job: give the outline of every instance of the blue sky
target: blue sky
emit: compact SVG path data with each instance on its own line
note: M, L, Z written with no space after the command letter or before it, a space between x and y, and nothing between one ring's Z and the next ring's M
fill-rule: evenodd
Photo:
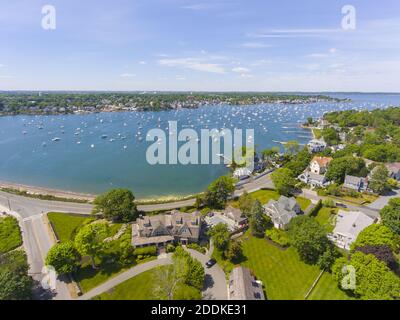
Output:
M130 0L80 0L0 0L0 90L199 90L221 91L225 90L256 91L347 91L400 92L400 2L396 0L331 0L327 1L315 0ZM52 4L56 10L56 30L44 30L41 25L42 6ZM342 30L342 6L351 4L356 10L356 30Z

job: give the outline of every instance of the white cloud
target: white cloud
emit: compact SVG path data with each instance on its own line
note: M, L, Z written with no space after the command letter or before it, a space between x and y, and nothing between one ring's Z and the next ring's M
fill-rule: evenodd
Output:
M260 42L246 42L248 43L244 43L240 46L247 48L251 48L255 49L260 48L267 48L272 47L272 45Z
M119 76L121 77L127 78L134 77L136 76L136 74L128 73L124 73Z
M158 63L163 66L173 67L177 67L199 71L204 72L221 74L225 73L225 69L219 64L214 63L210 63L209 61L203 59L193 58L178 58L174 59L162 59L158 60Z
M236 67L232 69L232 72L244 74L246 74L250 72L250 69L243 67Z

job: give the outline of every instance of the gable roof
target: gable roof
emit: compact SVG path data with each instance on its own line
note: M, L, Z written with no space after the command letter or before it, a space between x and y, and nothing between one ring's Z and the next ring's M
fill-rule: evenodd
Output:
M249 269L240 266L233 269L230 275L229 286L229 292L231 300L265 300L265 298L261 284L257 283L255 279L251 274Z
M311 163L313 162L317 162L320 167L327 167L327 165L334 159L331 157L324 157L316 156L312 159Z
M346 175L345 178L344 184L355 185L361 185L359 184L364 183L368 180L366 178L353 176L349 175Z
M239 223L244 221L248 219L245 217L240 209L232 207L233 206L228 206L224 211L225 216L226 216L234 220L235 222Z
M282 195L277 201L272 199L265 206L264 204L264 209L267 210L270 215L273 222L279 224L285 225L289 223L291 219L297 215L296 210L298 210L299 206L297 202L293 197L289 198Z

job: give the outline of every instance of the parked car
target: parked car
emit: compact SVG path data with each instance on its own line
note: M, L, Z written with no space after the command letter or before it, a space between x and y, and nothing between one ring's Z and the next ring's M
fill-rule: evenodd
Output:
M336 204L337 207L347 208L347 206L345 204L338 202Z
M206 264L206 267L209 268L210 268L216 264L218 262L214 259L210 259Z

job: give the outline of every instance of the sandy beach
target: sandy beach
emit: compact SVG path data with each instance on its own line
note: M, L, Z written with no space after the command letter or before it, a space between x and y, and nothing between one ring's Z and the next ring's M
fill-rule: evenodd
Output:
M69 199L82 200L93 201L97 195L81 193L74 192L55 189L40 187L21 184L10 182L0 181L0 188L5 188L12 189L20 191L24 191L30 194L35 195L48 195L56 197Z

